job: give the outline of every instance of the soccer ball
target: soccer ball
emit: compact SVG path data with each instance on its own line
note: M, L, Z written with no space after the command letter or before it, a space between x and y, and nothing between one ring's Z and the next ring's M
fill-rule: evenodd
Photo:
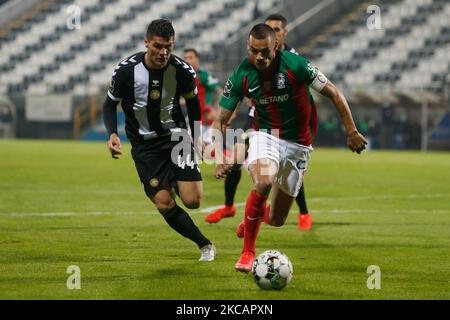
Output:
M253 263L252 272L257 285L261 288L267 290L281 290L291 281L293 273L293 268L292 264L287 256L280 252L275 250L268 250L257 256Z

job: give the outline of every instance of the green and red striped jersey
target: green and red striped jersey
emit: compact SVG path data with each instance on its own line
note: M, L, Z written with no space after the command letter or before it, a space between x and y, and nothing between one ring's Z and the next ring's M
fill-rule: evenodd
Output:
M200 70L196 70L197 75L196 80L201 109L201 120L202 124L206 124L211 125L211 123L207 123L206 118L207 120L207 113L210 112L210 108L212 108L211 104L213 100L213 95L218 84L218 80L214 78L206 71L202 69L198 69Z
M317 112L309 87L318 74L318 70L312 66L304 57L285 51L279 51L269 70L262 72L257 70L247 57L231 75L226 84L220 102L220 106L228 110L233 111L244 96L250 98L256 109L253 124L254 130L270 130L275 129L279 130L280 138L307 146L312 145L312 138L317 128Z

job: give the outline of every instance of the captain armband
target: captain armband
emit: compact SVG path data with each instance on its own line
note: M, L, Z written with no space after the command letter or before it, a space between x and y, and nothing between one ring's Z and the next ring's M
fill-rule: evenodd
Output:
M321 71L317 70L317 72L316 76L310 85L310 88L314 89L317 92L321 92L326 85L328 81L328 80L324 74Z

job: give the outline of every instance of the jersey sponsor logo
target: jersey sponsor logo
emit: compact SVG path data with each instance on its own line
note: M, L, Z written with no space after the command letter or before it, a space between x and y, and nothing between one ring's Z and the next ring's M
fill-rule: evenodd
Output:
M230 98L231 96L231 92L233 85L233 83L228 79L224 87L223 94L224 97L226 98Z
M251 93L258 89L259 88L261 87L259 86L252 88L248 90L249 92L250 93Z
M270 104L273 103L281 103L287 101L289 98L289 94L283 94L285 95L276 96L272 96L264 98L259 99L259 104L264 105Z
M286 82L285 75L283 73L279 73L277 77L277 87L278 89L282 89L286 88Z

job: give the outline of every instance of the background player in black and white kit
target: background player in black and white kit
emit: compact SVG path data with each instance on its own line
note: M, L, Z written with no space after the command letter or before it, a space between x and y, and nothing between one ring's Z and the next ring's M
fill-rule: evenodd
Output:
M173 148L181 142L171 140L172 134L187 129L186 121L182 114L179 103L181 96L185 98L191 132L194 132L194 121L200 121L200 107L195 80L196 75L191 66L172 53L174 45L175 32L169 20L157 19L149 24L144 42L148 51L134 54L121 62L114 70L111 85L103 108L105 125L109 135L108 147L113 158L117 158L121 153L121 146L117 131L117 118L116 109L119 102L121 102L126 121L126 134L132 145L131 153L138 173L147 195L155 205L166 221L175 231L195 242L201 250L200 261L211 261L215 259L216 248L200 231L186 212L176 204L173 188L177 191L183 203L187 208L194 209L199 207L203 189L202 180L199 167L194 161L192 140L187 142L191 155L180 150L180 157L171 155Z

